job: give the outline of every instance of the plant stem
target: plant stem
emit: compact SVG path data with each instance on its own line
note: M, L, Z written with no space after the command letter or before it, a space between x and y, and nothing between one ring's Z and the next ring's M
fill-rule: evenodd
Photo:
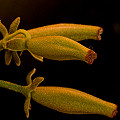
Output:
M0 87L8 89L22 94L26 96L27 95L27 91L24 86L19 85L12 83L6 81L0 80Z

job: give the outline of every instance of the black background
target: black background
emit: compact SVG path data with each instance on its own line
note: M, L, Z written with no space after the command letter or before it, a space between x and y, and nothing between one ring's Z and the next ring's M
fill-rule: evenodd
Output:
M3 80L8 81L22 85L26 85L25 78L28 72L34 68L38 69L33 77L42 76L46 79L40 84L46 86L57 86L68 87L80 90L88 93L110 102L112 102L120 106L120 101L119 72L119 51L120 29L120 25L119 10L120 6L118 2L114 0L113 1L107 0L33 0L0 0L0 18L3 24L8 28L10 24L16 17L21 16L21 22L19 28L28 29L34 28L46 25L58 23L73 23L90 25L94 25L103 27L104 31L102 35L102 40L100 41L88 40L79 42L87 47L93 47L93 49L98 55L98 57L91 66L81 61L64 61L62 62L45 59L43 63L34 59L28 51L24 51L21 57L22 62L20 67L17 67L13 61L9 66L5 66L4 61L4 51L0 51L0 79ZM21 94L13 92L6 89L0 88L0 116L3 120L8 118L14 120L19 119L24 120L28 119L25 116L23 109L24 98ZM48 118L54 120L111 120L108 117L100 115L71 115L60 113L40 105L32 100L31 102L32 106L32 110L30 112L30 120L35 120L42 119L47 120ZM120 118L119 112L113 120L119 120ZM2 40L2 35L0 35L0 36ZM118 111L120 110L118 107Z

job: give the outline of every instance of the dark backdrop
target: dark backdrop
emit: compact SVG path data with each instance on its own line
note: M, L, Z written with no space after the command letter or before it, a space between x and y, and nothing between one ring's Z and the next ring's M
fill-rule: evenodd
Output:
M26 85L25 78L28 72L35 67L37 70L33 78L37 76L42 76L46 79L40 84L47 86L57 86L68 87L80 90L96 96L107 101L112 102L120 106L120 102L119 72L119 48L120 32L119 3L114 0L113 1L107 0L18 0L0 0L0 18L3 24L8 28L10 24L16 17L21 16L21 22L19 28L28 29L51 24L60 23L73 23L90 25L94 25L103 27L104 31L101 41L88 40L80 42L85 46L90 47L92 46L94 51L98 54L98 57L91 66L81 61L64 61L62 62L45 59L43 63L36 60L32 57L28 51L24 51L21 57L22 62L20 67L17 67L13 61L9 66L5 66L4 61L4 51L0 51L0 79L8 81L22 85ZM25 120L26 118L23 109L24 97L18 93L0 88L0 108L1 112L0 117L6 119L8 118L13 120L18 119ZM60 113L50 109L38 104L32 100L31 102L32 106L32 110L30 112L30 120L34 120L43 119L47 120L48 118L54 120L109 120L111 119L101 115L71 115ZM120 115L118 113L114 120L120 120ZM0 36L2 40L2 35L0 35Z

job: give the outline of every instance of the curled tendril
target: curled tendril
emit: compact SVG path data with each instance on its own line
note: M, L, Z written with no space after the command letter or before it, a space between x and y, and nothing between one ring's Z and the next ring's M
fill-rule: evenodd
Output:
M27 39L31 39L31 36L30 35L26 30L22 29L17 30L18 27L20 22L20 17L17 17L11 24L9 30L9 32L8 32L6 27L1 23L1 20L0 23L0 31L3 36L3 38L0 42L0 50L2 50L5 49L5 58L5 64L8 65L11 63L12 57L15 62L17 66L20 66L21 62L20 58L17 52L18 51L11 51L7 49L6 50L4 46L4 43L12 39L14 39L15 36L19 34L23 34L26 38Z

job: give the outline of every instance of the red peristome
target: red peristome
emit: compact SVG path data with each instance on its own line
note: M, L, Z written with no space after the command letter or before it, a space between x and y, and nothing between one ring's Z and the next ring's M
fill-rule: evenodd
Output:
M103 28L101 27L102 28L98 29L98 37L97 35L98 40L101 40L101 36L100 36L103 32Z
M117 112L118 114L117 108L118 110L118 106L116 104L116 108L113 112L111 116L112 119L114 116L116 116Z
M93 50L89 50L86 56L85 55L85 60L86 60L88 64L92 64L95 58L96 60L97 56L97 52L96 54Z

